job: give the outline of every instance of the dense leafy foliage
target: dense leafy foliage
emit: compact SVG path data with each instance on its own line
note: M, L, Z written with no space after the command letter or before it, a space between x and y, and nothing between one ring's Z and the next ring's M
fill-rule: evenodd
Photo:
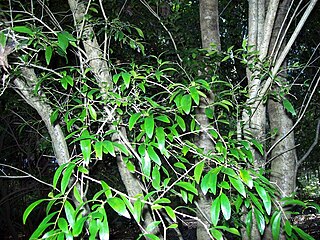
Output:
M23 78L19 66L34 67L37 77L37 83L31 87L33 94L46 102L53 110L50 118L51 124L62 126L71 154L70 161L57 167L53 176L52 189L46 198L35 201L24 211L23 220L24 224L31 213L40 205L45 206L47 214L29 239L72 239L78 237L109 239L111 216L117 215L136 221L141 230L141 236L151 239L159 239L154 229L159 229L164 236L169 229L178 229L179 223L185 219L200 220L194 215L197 208L195 201L201 192L212 200L210 215L211 226L209 230L213 239L222 239L227 235L235 239L241 237L241 229L246 228L246 234L250 234L254 221L261 235L265 235L266 229L269 225L273 239L279 239L281 233L289 239L313 239L297 227L292 225L287 217L294 205L307 207L306 203L287 197L279 200L279 189L269 181L264 169L253 169L253 149L264 156L264 147L249 133L239 138L237 122L246 106L247 88L240 82L233 81L238 73L234 68L258 68L267 76L269 69L269 62L259 62L256 52L250 51L245 40L236 48L231 46L224 52L218 52L213 49L194 49L181 53L184 62L177 64L175 49L163 55L153 55L154 47L151 42L144 43L145 38L155 38L135 25L121 20L116 17L105 22L99 19L101 12L98 4L91 4L85 20L97 30L98 40L104 43L112 57L117 58L126 52L135 57L124 63L102 56L96 56L99 60L107 63L108 69L99 69L110 73L111 80L98 79L97 72L84 59L82 36L76 36L73 28L65 26L62 30L40 22L27 21L27 16L18 14L12 26L1 32L8 37L3 42L16 41L17 63L12 72L12 77ZM128 174L133 174L141 183L141 193L132 197L124 190L114 185L97 173L98 164L125 164ZM200 101L207 101L209 92L214 94L214 101L208 103L204 111L210 122L210 126L201 126L195 117ZM176 13L166 17L168 26L179 20L180 10L191 11L190 5L177 3L169 8ZM214 148L207 152L197 146L198 132L205 132L214 143ZM287 111L294 115L295 111L290 101L283 94L279 99ZM147 226L143 226L145 209L152 212L155 220ZM161 48L167 46L172 39L166 38ZM132 9L124 9L129 16ZM95 186L91 192L87 189Z

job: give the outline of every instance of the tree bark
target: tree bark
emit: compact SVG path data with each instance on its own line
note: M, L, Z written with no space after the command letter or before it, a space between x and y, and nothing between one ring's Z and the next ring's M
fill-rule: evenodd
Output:
M218 0L200 0L200 23L202 42L202 48L216 48L219 52L221 49L220 39L219 24L219 19ZM201 130L196 140L197 145L204 150L204 154L208 154L209 152L214 150L214 145L209 135L207 130L210 125L209 119L207 117L205 113L205 108L213 102L213 93L209 91L207 99L201 98L199 107L196 110L196 119L200 126ZM197 226L197 240L205 240L209 239L208 232L209 234L208 228L209 230L211 224L210 215L210 211L212 202L211 198L206 196L199 190L199 198L197 202L198 212L198 216L202 223L206 224L206 226L199 223Z
M82 36L84 49L86 56L85 56L95 76L101 92L104 99L106 99L108 91L112 91L113 87L112 76L109 70L109 67L106 60L102 58L103 54L99 45L92 26L86 24L85 20L86 8L83 2L75 0L68 0L69 5L74 17L75 26L77 26L77 33ZM139 180L131 173L128 170L122 159L121 155L117 153L117 164L121 179L126 189L129 196L133 197L144 192L141 184ZM116 113L111 112L105 105L104 109L108 115L108 120L110 121L109 128L114 130L121 131L120 129L114 129L114 126L110 123L117 118ZM154 221L150 212L146 207L144 218L143 227L142 231L144 231L145 227ZM121 137L118 132L112 135L113 140L121 143ZM126 132L122 130L122 136L127 139L127 135ZM152 233L155 234L159 232L157 227ZM100 7L103 8L102 4Z

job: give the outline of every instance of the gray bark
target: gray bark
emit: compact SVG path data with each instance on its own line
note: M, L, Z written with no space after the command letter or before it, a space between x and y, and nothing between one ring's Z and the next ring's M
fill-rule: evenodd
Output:
M69 0L68 2L74 17L75 24L77 27L78 33L81 37L86 55L85 57L88 62L94 73L104 99L106 99L107 93L110 89L111 92L113 85L111 73L109 71L109 67L106 60L102 58L103 54L95 36L93 28L89 25L86 24L84 16L86 12L86 7L83 2L75 0ZM117 156L117 164L121 179L124 184L126 189L129 196L133 197L144 192L140 182L133 174L129 172L121 157L120 152ZM146 207L145 212L143 226L144 228L154 221L149 210ZM117 118L116 114L109 110L107 106L105 106L104 109L108 116L109 123ZM115 133L112 138L116 141L119 141L121 144L121 136L117 133ZM126 133L124 130L121 135L126 138ZM113 124L109 124L110 129L114 128ZM156 228L153 233L159 232L157 228ZM119 131L121 129L114 129Z
M200 0L200 23L202 42L202 48L211 48L212 46L213 43L219 52L221 49L220 41L218 0ZM209 152L214 150L214 145L207 131L208 127L210 126L210 122L205 113L205 108L213 102L213 95L210 91L206 99L202 98L199 106L196 110L196 119L200 126L201 130L196 140L197 145L204 150L204 154L208 154ZM211 198L204 195L199 190L199 198L197 202L198 212L198 217L206 226L200 223L197 226L197 240L205 240L209 239L208 233L209 233L208 229L211 224L210 215L210 211L212 202Z

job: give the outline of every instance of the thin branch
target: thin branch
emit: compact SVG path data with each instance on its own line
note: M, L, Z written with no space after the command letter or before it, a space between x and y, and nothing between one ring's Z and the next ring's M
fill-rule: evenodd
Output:
M314 148L317 144L319 139L320 125L320 119L318 119L317 127L316 130L316 134L314 140L314 141L302 158L297 162L297 167L299 167L302 163L310 154L313 150Z
M54 188L53 185L52 185L41 180L32 175L27 172L24 171L20 169L6 164L0 163L0 166L7 167L22 173L26 175L24 176L16 176L6 175L0 176L0 178L31 178L37 181L42 184L43 184L52 188Z
M320 80L320 77L319 77L310 96L302 113L298 119L288 132L285 134L272 145L266 154L267 157L275 147L278 144L290 134L295 128L302 119L309 105L314 94L315 93Z

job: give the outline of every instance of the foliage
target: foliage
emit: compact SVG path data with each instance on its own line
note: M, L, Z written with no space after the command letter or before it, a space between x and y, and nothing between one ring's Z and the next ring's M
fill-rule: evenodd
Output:
M40 205L46 205L46 216L30 238L67 239L82 237L109 239L110 211L124 218L134 219L141 228L141 236L152 239L160 239L152 231L159 226L164 233L169 229L177 229L180 217L200 220L194 217L195 201L201 192L212 199L210 214L211 226L209 230L213 238L221 239L229 233L235 238L240 237L240 230L245 225L248 235L255 220L261 236L265 233L267 226L271 227L273 239L279 239L281 232L289 239L313 239L300 229L292 225L287 217L291 210L290 206L306 204L289 197L278 200L279 190L265 177L266 173L253 168L253 148L264 155L263 145L250 136L245 139L238 139L236 122L242 109L246 107L243 103L247 93L246 88L230 80L219 67L235 64L245 66L252 64L252 59L268 74L268 63L258 61L257 54L248 50L244 39L241 48L234 50L231 46L224 54L213 50L194 50L184 58L185 66L178 65L159 56L147 55L142 40L146 34L139 28L115 18L108 23L96 22L94 13L101 11L92 6L86 20L97 27L101 24L107 26L98 33L112 39L111 53L119 48L128 49L139 56L139 60L149 64L142 64L135 60L117 67L108 61L113 82L102 86L91 67L82 61L78 54L82 49L81 40L72 34L74 29L42 29L49 26L39 26L32 23L18 23L9 30L19 42L17 49L21 52L18 62L22 65L36 67L38 82L33 88L34 95L45 99L54 109L50 120L52 125L59 124L63 126L69 147L73 152L69 163L59 166L55 171L52 190L45 199L40 199L30 205L24 212L23 221ZM125 163L129 174L134 174L141 182L144 192L132 197L93 174L97 162L116 164L115 160ZM214 95L214 101L203 110L210 121L210 127L200 126L195 117L200 101L207 101L210 89ZM197 146L197 135L204 130L216 146L207 153ZM147 226L143 226L143 212L147 207L157 219ZM294 115L295 111L288 99L281 99L285 108ZM98 190L89 195L85 190L89 183L98 185ZM17 66L14 74L22 78ZM243 220L243 210L247 213Z

